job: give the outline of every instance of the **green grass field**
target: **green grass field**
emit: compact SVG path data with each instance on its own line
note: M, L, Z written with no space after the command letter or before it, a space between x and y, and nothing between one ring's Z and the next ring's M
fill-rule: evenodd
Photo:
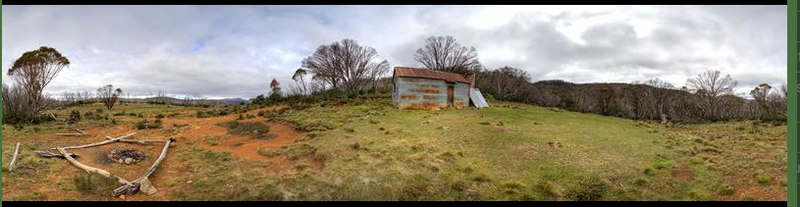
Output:
M209 141L201 137L186 137L197 142L180 143L168 158L170 167L156 173L155 186L163 193L152 199L177 200L786 200L786 125L776 126L747 121L695 125L663 124L572 112L513 103L494 103L492 108L430 111L393 109L389 99L376 99L335 106L317 104L303 110L287 109L281 113L267 113L271 120L290 124L306 132L286 146L272 149L255 149L265 160L242 159L231 153L212 150L201 144ZM77 193L70 177L47 180L46 176L74 167L61 160L43 160L28 154L19 165L41 170L20 170L11 174L3 173L4 200L50 200L54 199L103 200L112 199L96 195ZM27 153L34 148L50 145L29 140L37 135L56 132L44 125L35 133L30 126L20 131L10 126L3 126L3 171L18 140L31 143ZM152 116L193 109L173 106L129 104L118 109ZM54 197L54 191L12 192L31 186L57 185L73 197ZM76 124L82 127L102 126L104 121L87 121ZM290 166L288 170L270 171L281 164ZM66 116L71 109L57 111L59 117ZM82 106L81 110L94 110L93 106ZM141 194L136 199L151 199ZM232 113L230 121L239 116Z

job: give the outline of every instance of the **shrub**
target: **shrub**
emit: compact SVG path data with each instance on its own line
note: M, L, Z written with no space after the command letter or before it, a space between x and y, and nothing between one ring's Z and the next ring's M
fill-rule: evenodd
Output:
M231 122L222 123L221 125L228 128L229 133L234 134L265 134L269 132L269 127L261 122L247 122L229 121Z
M551 182L546 180L540 180L540 181L535 184L534 187L535 190L540 192L544 200L558 200L562 195L558 188Z
M69 121L69 123L75 123L81 120L82 118L80 112L76 110L74 110L70 112Z
M32 113L27 112L23 111L3 111L3 118L2 118L4 123L13 124L21 124L27 122L31 122L32 119L33 121L33 117Z
M264 156L269 157L273 157L277 156L281 154L281 151L279 150L271 150L266 148L260 147L258 149L258 153Z
M576 185L571 188L566 192L566 196L572 200L585 201L593 201L600 200L603 196L604 193L608 190L608 186L602 179L597 176L592 176L582 180Z
M165 118L165 116L161 114L157 114L156 117L157 119L161 119Z
M758 183L759 184L764 185L769 183L771 179L767 174L761 173L757 173L755 176L756 180Z
M136 123L135 126L136 129L153 129L160 128L162 125L160 119L158 119L152 123L149 123L147 119L143 119L142 121Z
M81 174L74 177L73 180L75 187L78 191L85 195L110 196L112 196L112 190L116 188L118 184L115 178L108 178L98 175L94 173L89 173L85 174Z

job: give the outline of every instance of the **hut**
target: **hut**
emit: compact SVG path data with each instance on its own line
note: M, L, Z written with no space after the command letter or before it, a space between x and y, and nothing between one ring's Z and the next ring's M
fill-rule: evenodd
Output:
M489 107L478 90L474 88L474 73L463 76L459 74L424 69L404 67L395 67L393 75L393 89L392 96L394 106L400 109L410 108L417 109L437 109L449 107L462 108L471 106L482 107Z

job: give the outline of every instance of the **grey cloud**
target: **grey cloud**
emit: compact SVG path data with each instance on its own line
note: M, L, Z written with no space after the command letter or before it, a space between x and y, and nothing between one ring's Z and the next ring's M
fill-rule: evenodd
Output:
M91 90L103 84L112 83L123 87L133 94L146 94L160 89L173 93L198 94L217 97L251 97L268 91L268 82L276 77L286 89L294 83L289 79L302 60L320 45L348 38L375 48L382 59L388 59L392 65L419 66L413 59L413 54L429 36L453 35L464 45L477 47L482 64L491 69L507 65L524 69L530 73L533 80L560 79L579 82L636 81L653 78L662 78L677 86L683 86L687 78L708 69L719 69L741 82L736 92L744 92L759 82L786 83L787 47L786 6L664 7L616 7L605 9L552 11L548 8L516 6L512 8L469 6L273 6L255 7L233 6L136 6L132 7L90 6L51 7L47 6L3 6L3 34L2 61L4 75L12 60L25 52L43 45L56 47L72 60L73 65L55 80L47 90L54 93L72 90ZM510 19L480 21L468 18L486 11L508 15Z

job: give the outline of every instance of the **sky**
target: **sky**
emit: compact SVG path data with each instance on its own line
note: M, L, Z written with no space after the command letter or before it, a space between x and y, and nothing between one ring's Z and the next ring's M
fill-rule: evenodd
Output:
M356 40L360 45L375 48L381 60L388 60L391 66L420 67L412 57L429 36L454 36L461 45L476 47L480 63L491 70L508 65L528 71L532 81L557 79L580 83L599 82L631 82L659 78L679 87L687 85L685 80L706 70L718 70L738 81L736 93L745 93L762 82L775 86L787 83L787 6L781 6L448 6L4 6L2 10L2 53L3 83L10 83L7 70L23 53L44 46L54 47L70 60L72 64L45 88L46 93L59 94L65 91L93 91L102 85L113 84L134 97L147 96L162 90L173 96L198 95L209 98L249 98L269 92L269 83L275 77L285 90L295 84L291 77L304 58L312 54L317 47L347 38Z

